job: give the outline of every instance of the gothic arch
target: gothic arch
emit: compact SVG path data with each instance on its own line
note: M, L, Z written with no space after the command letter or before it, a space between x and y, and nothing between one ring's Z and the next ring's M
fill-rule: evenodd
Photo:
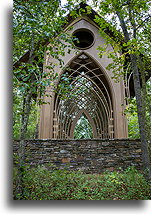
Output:
M54 131L54 138L72 138L76 122L82 113L80 112L84 112L88 118L91 124L93 129L93 133L94 137L99 138L113 138L114 136L113 104L112 97L110 86L105 75L100 67L87 53L82 52L71 61L66 69L62 71L61 78L63 74L68 76L68 83L70 88L69 92L66 96L66 100L59 96L59 90L55 97L54 108L54 125L53 123Z
M85 116L86 116L92 128L93 134L93 138L96 138L97 136L96 126L95 125L92 119L89 114L85 109L81 109L73 122L71 126L70 134L70 138L72 138L73 140L74 136L74 130L78 120L79 120L83 113Z

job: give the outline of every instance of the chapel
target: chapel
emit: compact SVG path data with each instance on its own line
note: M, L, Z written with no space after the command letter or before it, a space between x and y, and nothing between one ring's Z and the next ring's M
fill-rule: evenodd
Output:
M63 80L69 91L63 96L59 91L54 91L51 85L46 88L46 93L43 99L46 104L41 105L39 131L39 139L74 139L74 131L77 123L80 118L83 117L87 118L92 129L92 138L99 139L111 139L115 138L122 139L128 137L127 121L124 112L126 105L125 98L132 86L130 77L125 80L121 77L118 82L115 81L112 70L106 68L108 65L113 62L112 59L107 57L107 54L100 57L98 47L106 44L105 38L99 33L99 26L95 21L96 12L92 10L89 14L85 13L75 18L69 15L68 16L68 24L64 26L64 31L70 33L74 38L74 48L69 52L65 50L66 54L60 58L64 61L64 68L62 68L58 65L55 66L55 71L58 75L58 79L55 83L57 87ZM50 56L49 53L46 53L43 68L45 72L49 72L49 66L51 63L55 63L55 59ZM114 35L109 29L105 29L105 33L114 39ZM113 52L113 47L110 43L107 46L107 52ZM81 4L80 8L86 9L87 4Z

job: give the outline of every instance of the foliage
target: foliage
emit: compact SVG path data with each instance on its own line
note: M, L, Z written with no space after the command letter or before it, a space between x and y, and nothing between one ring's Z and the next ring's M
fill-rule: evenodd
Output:
M13 112L13 137L16 141L16 139L20 139L21 120L22 108L21 109L22 104L22 97L20 95L16 95L15 97L14 95ZM35 101L33 99L31 110L31 114L29 116L29 120L26 135L26 139L32 139L36 137L37 137L36 134L37 124L39 121L39 109Z
M56 170L58 169L52 171L43 166L35 168L26 168L23 179L24 183L23 196L15 195L16 179L16 168L14 171L14 199L17 200L146 200L151 199L150 188L149 184L146 181L142 174L137 171L134 167L131 167L122 172L116 172L118 171L110 172L106 172L102 174L85 174L79 171L75 172L66 170Z
M40 51L42 51L43 49L42 41L43 42L49 41L52 45L50 49L53 53L54 57L58 55L63 53L62 51L65 45L61 42L61 38L63 40L67 39L66 35L62 32L62 25L65 24L64 14L66 13L66 9L61 7L60 5L60 1L56 0L52 1L37 1L29 0L31 1L14 0L13 22L14 38L14 61L18 60L26 51L31 50L31 41L34 34L34 47L38 43L39 48L40 46ZM56 49L54 53L52 49L52 46L60 47L60 49Z
M138 118L137 114L132 114L134 115L130 115L126 118L128 118L128 137L132 139L139 139L140 138L139 127L138 122Z
M20 137L24 138L29 136L26 132L28 132L30 119L34 110L31 110L37 101L37 104L44 104L42 97L45 93L45 90L48 85L50 86L54 80L58 77L54 69L56 65L63 67L63 62L60 57L65 55L65 49L69 51L72 45L72 39L70 34L63 32L63 27L66 23L65 15L67 11L67 8L61 6L60 1L56 0L52 1L37 1L29 0L31 1L14 0L13 11L13 58L14 62L13 77L13 87L14 109L16 108L16 100L18 103L17 112L14 112L14 131L17 132L16 128L20 128ZM46 53L53 58L55 62L50 64L49 66L43 66L44 56ZM29 55L29 59L24 64L23 62L18 64L18 61L23 54ZM46 96L51 96L47 94Z
M136 98L134 97L135 98L128 99L128 104L125 110L125 114L127 118L128 122L128 128L129 138L131 138L135 139L140 137L139 130L138 117L137 113ZM150 81L148 81L146 87L147 85L147 94L145 98L143 99L146 99L146 130L148 137L149 140L150 138L150 131L151 125L150 120L151 122L151 116L150 111L151 113L150 104L151 97L150 90L151 90Z
M147 114L146 113L146 77L147 79L146 72L148 67L146 62L149 62L151 58L150 45L150 35L147 33L150 27L151 19L150 8L151 10L151 2L146 0L140 0L132 1L134 0L127 1L123 0L119 1L115 0L107 0L103 1L97 1L97 6L98 4L100 14L107 18L110 15L110 23L102 23L102 18L97 16L96 19L97 23L100 24L100 30L103 35L104 33L105 40L107 41L107 45L109 44L113 46L113 53L108 53L108 57L112 59L113 63L112 63L107 67L113 70L115 80L124 75L122 68L124 64L126 67L124 65L124 71L129 74L132 72L133 78L134 88L136 99L138 118L139 127L140 135L142 150L142 154L143 164L144 168L148 168L148 178L151 177L151 173L149 157L148 142L150 139L148 132L146 121ZM118 37L113 36L112 35L113 39L106 35L105 30L112 32L111 35L116 33L114 26L117 30L117 26L118 27L123 36L123 41L119 41ZM99 49L102 50L101 57L104 50ZM129 66L127 62L129 62ZM151 119L150 122L151 125Z
M128 137L132 139L136 139L140 138L139 130L138 119L137 113L136 100L135 98L131 99L128 99L128 105L126 109L125 110L125 114L127 118L128 122Z
M13 75L14 115L14 137L24 139L27 137L32 136L36 129L35 120L37 123L37 117L34 115L38 108L36 107L35 103L43 104L42 97L44 94L47 86L51 86L51 82L57 78L55 71L55 66L57 65L63 68L63 62L60 56L65 56L65 49L69 54L72 41L71 35L63 31L63 27L66 23L65 16L69 9L73 9L75 1L70 0L63 8L58 0L50 1L31 1L14 0L13 27L13 43L14 47L13 54L14 63L25 53L29 53L29 60L25 63L18 64L13 71L14 77ZM118 40L111 43L114 47L115 52L111 53L109 57L113 59L115 65L109 65L108 68L115 70L114 75L117 80L120 72L121 72L121 65L125 60L127 54L139 56L143 54L150 57L150 25L148 13L150 6L146 1L128 1L125 6L125 1L109 0L101 2L98 1L100 11L104 16L115 13L122 12L122 18L128 26L128 30L130 37L123 45L126 54L122 54L120 57L116 57L115 53L118 49ZM28 198L36 200L35 191L39 199L46 199L47 196L41 187L40 182L35 174L41 172L43 177L43 169L34 172L34 169L30 171L32 179L35 183L28 188L28 180L30 177L27 171L24 175L24 199ZM51 187L47 181L44 187L47 190L52 188L56 194L47 197L58 199L64 194L67 199L72 199L76 196L71 194L71 198L66 195L66 184L64 187L63 192L58 193L53 184ZM44 53L47 54L54 59L55 63L50 64L50 66L45 68L48 72L43 72ZM54 178L64 181L64 177L68 178L67 174L62 174L59 170L60 177L52 173ZM20 147L20 156L23 161L24 153L24 142L21 140ZM115 30L115 25L113 26L104 24L103 29L110 27L118 39L118 34ZM86 12L82 8L77 15L75 10L71 12L74 18ZM63 93L67 91L66 85L62 81L62 87L59 92ZM85 190L79 193L78 199L85 199ZM117 24L116 19L112 16L111 22ZM87 6L87 12L90 13L91 8ZM106 38L109 44L111 42L110 38ZM93 190L88 189L88 193L93 192ZM145 60L145 64L143 66L147 64L148 60ZM85 182L85 180L78 180L81 182ZM18 130L20 127L20 137ZM77 191L80 191L81 185ZM92 200L95 198L92 194ZM61 182L57 183L61 186ZM128 21L127 17L131 18ZM82 179L86 178L81 176ZM46 96L50 96L47 93ZM37 181L39 182L37 187ZM34 173L35 179L33 176Z
M31 1L14 0L13 26L14 44L14 61L18 60L27 50L34 51L38 57L38 60L27 64L22 64L19 68L14 70L14 99L19 99L29 93L29 89L32 89L32 94L34 97L38 97L38 101L42 104L43 102L41 97L45 91L45 87L51 84L53 80L57 77L54 72L55 63L51 65L47 70L50 71L45 73L40 69L38 64L43 62L43 54L47 49L53 58L57 59L60 66L64 65L59 56L66 54L64 51L67 47L69 52L71 45L66 45L67 43L71 44L72 42L71 36L63 32L62 26L66 23L65 16L68 11L71 11L71 15L74 17L80 16L83 12L87 13L91 13L91 7L86 7L88 11L79 11L78 15L76 9L80 1L69 0L63 7L58 0L52 1L37 1L29 0ZM127 63L123 63L127 60L127 54L129 54L133 51L138 54L144 54L150 57L150 22L147 21L150 20L148 9L150 8L150 3L146 1L136 1L131 4L131 2L105 0L107 1L90 1L94 3L94 8L102 15L104 19L97 17L95 21L100 25L100 32L105 38L107 42L105 47L97 47L100 51L100 57L105 54L112 58L114 63L108 65L108 69L112 69L115 81L118 81L120 76L125 75L122 69L124 64L124 68L128 73L131 72L130 66L127 66ZM130 41L121 43L124 40L117 30L122 31L116 17L116 11L123 11L122 18L126 19L129 35L131 35ZM70 90L69 85L64 83L64 80L59 86L59 93L65 94L64 99L66 98L66 91ZM132 29L134 20L138 26L137 35L137 39L133 39ZM19 115L13 119L19 118L23 114L22 105L21 104L15 114ZM107 28L114 34L114 39L106 34L105 32ZM107 51L108 44L112 44L114 47L113 53ZM130 6L133 13L132 20L127 19L130 15L129 6ZM52 45L50 46L44 46L42 45L45 40ZM19 124L14 126L15 130L21 126ZM35 102L32 98L31 104L33 107ZM84 3L89 3L89 1L81 1ZM115 54L120 51L122 55ZM22 120L20 119L14 122L16 123ZM23 100L18 103L23 104ZM36 43L39 44L37 49Z
M83 114L77 122L77 123L74 130L74 138L77 139L89 139L93 137L92 134L92 128L88 120L84 114Z
M55 91L61 100L65 100L70 99L68 98L72 96L68 93L72 90L72 87L70 83L71 81L71 77L69 77L68 73L69 72L65 73L62 74L59 82L55 89Z

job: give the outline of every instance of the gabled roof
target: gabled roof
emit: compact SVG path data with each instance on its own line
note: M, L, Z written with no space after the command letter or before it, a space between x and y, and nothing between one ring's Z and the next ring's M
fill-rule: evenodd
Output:
M96 13L93 9L91 9L91 13L86 13L87 9L88 5L89 6L88 4L80 3L77 8L76 10L77 14L80 10L81 9L85 10L85 13L82 14L87 14L85 15L99 26L95 21L96 16L99 16L100 20L101 18L103 22L106 22L103 18ZM21 63L27 63L29 61L30 51L27 51L26 53L22 55L18 61L13 64L13 66L14 68L18 68ZM114 31L111 31L109 27L106 27L104 30L104 32L110 36L110 37L114 39L115 37L117 40L117 35L119 35L119 39L122 43L122 36L117 30L116 32L116 36ZM66 23L63 27L64 29L74 21L76 19L73 16L72 17L70 12L66 17ZM49 44L49 43L48 39L47 39L43 41L39 41L35 48L36 49L38 49L39 44L42 44L40 45L45 46ZM33 55L33 58L37 57L35 56L37 55Z
M83 11L83 15L84 13L85 15L99 26L95 21L96 16L97 16L105 23L107 23L103 18L97 14L97 12L92 9L91 8L91 13L87 13L87 7L89 6L88 4L80 3L77 8L76 10L77 14L80 10L81 9L85 10L85 14ZM107 24L105 30L104 28L104 32L114 40L115 38L116 42L118 38L118 41L121 45L124 41L124 39L121 33L116 30L117 29L111 30L111 29L109 24ZM26 63L29 61L30 51L28 51L22 56L21 56L19 60L13 64L14 69L15 68L18 68L21 64L22 63ZM68 27L75 19L71 14L71 11L66 17L66 23L63 27L64 29ZM129 86L129 88L131 92L131 96L135 96L134 90L133 79L131 74L131 76ZM35 50L37 50L39 46L39 45L46 46L50 43L49 42L47 38L46 40L40 41L35 46ZM148 73L148 79L151 75L151 69L149 65L146 69ZM36 54L34 53L32 57L34 59L36 59ZM41 67L43 66L41 65L40 65ZM123 51L124 53L124 50Z
M91 7L88 4L84 3L80 3L78 6L77 11L76 9L77 14L80 9L81 9L85 10L85 14L83 11L83 15L84 14L95 23L99 28L98 22L97 24L95 20L96 16L105 23L107 24L105 30L104 28L104 32L114 40L116 38L117 41L117 35L120 42L124 41L123 40L123 38L120 32L118 32L115 28L113 32L109 27L109 23L106 22L104 18L99 15L96 11L91 8L91 13L87 13L87 7ZM69 23L72 23L75 18L72 15L71 17L71 13L70 12L67 16L67 25L66 23L65 27L69 25L71 24ZM115 34L116 31L116 36Z

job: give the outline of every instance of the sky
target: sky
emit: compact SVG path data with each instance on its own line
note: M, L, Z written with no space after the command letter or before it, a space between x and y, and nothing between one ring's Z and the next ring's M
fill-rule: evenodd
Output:
M61 0L62 5L66 3L68 1L64 0Z
M61 0L62 4L62 5L68 2L66 1L68 0ZM86 2L88 2L88 4L92 1L90 0Z

